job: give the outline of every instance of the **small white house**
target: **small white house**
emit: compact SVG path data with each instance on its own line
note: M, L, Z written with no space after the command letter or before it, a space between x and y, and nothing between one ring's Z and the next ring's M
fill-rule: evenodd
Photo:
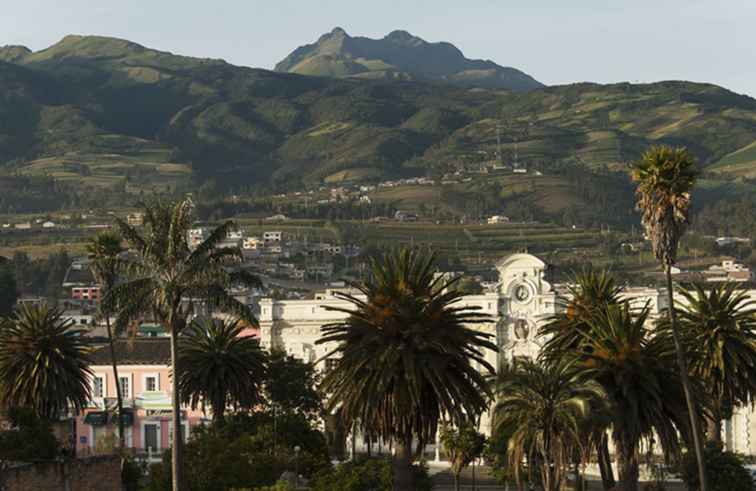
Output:
M263 238L264 242L280 242L282 239L282 232L280 231L267 231L263 233Z
M495 215L493 216L492 216L487 219L487 223L490 225L509 223L510 221L509 217L499 215Z

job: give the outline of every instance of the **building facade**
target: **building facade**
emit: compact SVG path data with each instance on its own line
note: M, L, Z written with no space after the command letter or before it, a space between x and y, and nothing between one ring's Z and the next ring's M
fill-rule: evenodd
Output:
M500 261L497 265L499 280L493 293L464 296L464 305L479 308L480 312L491 316L492 322L473 326L477 329L495 335L499 353L487 352L486 361L495 366L518 357L537 357L544 341L536 335L539 329L560 307L559 299L568 294L565 285L551 284L547 266L541 259L528 254L515 254ZM282 300L262 299L260 303L260 337L262 346L268 349L280 349L305 361L315 363L319 369L324 370L335 361L328 356L336 346L315 343L321 336L321 326L344 319L345 314L327 310L327 307L352 307L335 296L331 290L323 295L311 300ZM756 412L749 408L737 409L733 418L725 423L723 433L727 447L741 453L756 456L756 426ZM634 287L624 290L624 297L634 306L649 305L652 319L664 313L667 307L666 292L652 288ZM488 434L492 431L490 414L484 414L481 420L481 430ZM750 296L756 299L756 290Z
M154 460L160 458L163 450L170 448L173 428L172 419L170 365L170 339L166 337L148 337L128 340L120 339L116 341L116 353L124 407L125 445L136 454ZM102 347L92 354L91 400L86 409L76 419L76 455L89 455L107 452L117 439L117 397L115 381L108 347ZM209 419L200 411L183 406L181 414L183 436L186 440L194 426L205 424Z

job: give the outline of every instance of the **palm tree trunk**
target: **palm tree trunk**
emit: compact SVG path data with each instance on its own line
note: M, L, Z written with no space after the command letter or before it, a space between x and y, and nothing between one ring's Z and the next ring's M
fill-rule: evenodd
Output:
M172 421L173 425L172 444L172 491L181 491L183 482L182 461L182 447L180 409L180 398L177 380L178 368L178 330L174 327L170 329L171 337L172 392Z
M393 481L393 491L414 491L414 486L411 467L412 461L412 441L411 437L400 437L395 443L395 453L393 461L394 474Z
M722 443L721 419L714 417L710 417L706 419L707 427L707 433L708 441L713 442L720 444Z
M681 343L676 320L676 312L674 306L674 296L671 272L671 264L666 264L666 276L668 300L668 310L678 364L680 372L688 410L694 447L697 461L700 486L700 491L707 491L707 482L703 448L701 427L696 408L695 403L692 396L687 364Z
M123 418L123 400L117 366L117 360L115 352L114 342L110 320L110 316L106 313L106 327L109 344L109 348L115 381L115 387L117 400L118 420L118 425L119 445L122 453L125 448L125 434Z
M633 445L620 441L616 441L616 446L618 457L618 469L620 484L619 489L622 491L638 491L639 471L639 465L637 456Z
M718 444L722 444L722 433L721 429L722 425L722 421L721 410L717 407L713 407L711 416L706 418L707 428L707 433L708 441L714 442ZM715 404L715 406L719 406L719 404Z
M609 491L616 486L608 444L608 437L605 431L603 432L597 450L598 463L602 481L603 488L605 491Z

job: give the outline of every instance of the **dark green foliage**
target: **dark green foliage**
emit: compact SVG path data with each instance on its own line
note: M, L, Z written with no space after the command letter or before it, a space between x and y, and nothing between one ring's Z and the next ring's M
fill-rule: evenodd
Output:
M269 407L275 405L277 411L302 414L310 419L317 417L322 410L322 398L317 389L320 382L320 377L313 364L307 363L280 350L274 350L269 354L268 369L264 391Z
M262 401L262 384L266 377L266 356L259 346L259 341L251 336L242 336L245 325L239 321L231 321L207 318L200 320L195 320L180 339L179 345L180 371L178 382L183 400L193 408L210 405L215 423L222 423L224 414L228 405L237 409L250 409Z
M92 373L89 367L88 348L82 339L82 330L71 329L73 321L64 319L62 311L43 306L39 307L21 306L12 317L5 321L0 332L0 380L4 381L0 388L0 401L6 407L29 407L40 417L52 420L66 414L69 408L79 412L90 400L90 380Z
M185 447L186 479L188 491L224 491L235 488L251 488L274 485L284 471L294 471L296 466L294 446L299 445L302 449L299 454L299 473L308 477L315 473L329 468L330 464L323 436L301 417L290 416L277 423L277 429L280 440L277 451L273 453L272 421L268 415L239 416L230 418L222 429L208 428L198 428ZM170 491L170 452L166 452L162 463L153 466L149 491Z
M393 471L390 459L379 459L375 458L344 463L339 465L331 471L322 473L313 480L312 491L392 491ZM427 468L415 466L413 470L415 486L415 491L431 491L432 483L428 475Z
M140 485L143 474L144 464L137 462L133 457L126 457L123 462L122 467L122 474L121 476L124 487L124 491L140 491Z
M10 315L15 305L18 295L16 280L11 264L6 261L0 261L0 317L2 317Z
M476 417L487 408L491 393L485 376L474 364L491 374L495 370L485 358L487 350L498 350L490 340L491 335L472 329L472 325L489 321L489 317L470 308L454 306L463 296L453 288L457 280L446 281L442 275L434 279L436 270L435 257L416 250L403 249L372 262L371 277L355 287L367 300L345 293L335 294L351 304L353 309L330 307L325 309L348 314L344 321L322 326L323 335L317 343L334 343L337 347L328 355L337 358L336 366L324 377L323 389L330 394L329 411L339 410L347 427L358 426L370 434L395 442L395 490L402 491L412 490L412 477L409 471L412 455L413 440L422 445L434 439L441 415L460 421L466 416Z
M11 408L6 415L11 429L0 432L0 461L25 461L48 460L55 458L60 453L60 445L53 432L49 421L39 417L32 410L19 408Z
M729 451L724 451L720 443L708 442L704 454L708 480L708 489L712 491L753 491L756 487L749 470L744 467L744 461L742 457ZM695 491L699 489L697 462L695 456L689 452L684 456L680 471L681 476L690 491Z
M460 472L482 454L486 444L486 440L485 436L477 431L477 428L473 422L466 421L461 423L456 427L446 426L442 427L440 435L440 441L446 450L451 466L452 473L454 474L456 487L459 487L458 479Z

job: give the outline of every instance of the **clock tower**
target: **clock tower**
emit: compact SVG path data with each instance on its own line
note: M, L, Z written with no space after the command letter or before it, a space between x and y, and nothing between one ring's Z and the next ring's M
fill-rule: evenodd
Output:
M497 328L497 337L500 351L499 362L510 361L515 357L536 357L540 350L542 342L537 336L539 327L556 311L556 295L546 277L548 267L542 260L529 254L515 254L502 260L497 266L499 273L498 289L500 297L499 318Z

